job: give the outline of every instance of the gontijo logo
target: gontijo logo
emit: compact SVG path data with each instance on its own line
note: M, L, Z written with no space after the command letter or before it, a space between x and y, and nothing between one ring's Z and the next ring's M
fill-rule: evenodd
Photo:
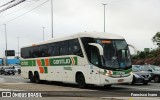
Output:
M53 64L50 65L77 65L77 57L69 57L67 58L59 58L51 59L53 63Z

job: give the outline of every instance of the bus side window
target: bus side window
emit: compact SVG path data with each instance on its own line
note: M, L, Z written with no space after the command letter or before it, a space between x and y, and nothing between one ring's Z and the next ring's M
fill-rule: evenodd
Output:
M92 38L84 37L82 38L81 38L83 45L83 46L85 50L85 52L89 61L90 61L91 57L90 59L91 56L90 47L88 44L89 43L95 43L95 40Z
M54 47L52 44L49 44L48 49L48 56L52 56L52 52Z
M48 50L48 56L59 56L59 50L60 52L59 47L59 43L51 43L50 45L49 43Z
M69 54L72 55L79 55L77 56L83 57L83 54L79 43L78 39L72 39L74 40L70 40L69 43Z
M99 65L98 61L99 63L98 57L98 53L99 55L98 50L96 47L91 46L90 49L91 53L90 58L90 62L95 65L98 66Z
M39 47L40 50L39 53L41 54L38 54L42 57L47 57L48 56L48 52L47 51L48 45L46 44Z
M21 54L22 58L31 58L31 56L30 52L31 48L29 47L25 48L22 48L21 50Z
M54 47L52 52L52 56L59 56L59 47L55 46Z
M23 49L25 48L22 48L21 51L21 57L23 58L27 58L28 57L27 53L30 51L26 49L29 49L27 48Z
M63 42L59 42L60 50L60 55L68 55L68 41L61 41Z
M32 50L33 52L32 48L29 48L28 50L28 54L27 58L32 58Z
M31 50L32 59L33 58L37 58L38 57L38 53L37 46L35 48L34 46Z

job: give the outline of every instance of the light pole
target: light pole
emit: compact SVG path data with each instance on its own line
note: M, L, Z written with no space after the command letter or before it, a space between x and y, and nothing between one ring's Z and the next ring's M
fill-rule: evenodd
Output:
M41 27L43 28L43 42L44 40L44 31L45 27Z
M103 4L102 2L102 4L104 7L104 33L105 31L105 6L108 4Z
M17 37L18 43L18 57L20 57L20 49L19 51L20 43L19 45L20 38L25 38L23 37Z
M52 39L53 37L53 1L51 0L51 27Z
M20 37L17 37L18 43L18 58L19 56L19 52L20 54L19 49L19 41Z
M6 24L4 24L5 28L5 34L6 46L5 54L6 58L5 65L7 65L7 33Z

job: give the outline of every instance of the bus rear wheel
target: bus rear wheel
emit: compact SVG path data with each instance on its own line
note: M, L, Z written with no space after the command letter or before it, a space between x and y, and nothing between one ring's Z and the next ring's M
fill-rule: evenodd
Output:
M77 82L80 88L82 88L86 87L85 79L83 74L81 73L79 74L78 74L77 78Z
M29 72L29 78L31 83L34 83L35 82L34 77L32 72Z
M38 85L41 81L39 75L39 73L37 72L34 73L35 81Z

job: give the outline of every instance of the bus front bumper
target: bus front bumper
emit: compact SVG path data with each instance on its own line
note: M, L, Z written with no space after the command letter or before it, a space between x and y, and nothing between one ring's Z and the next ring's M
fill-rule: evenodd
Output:
M101 80L101 85L113 84L126 83L131 83L133 79L133 74L128 75L130 76L124 77L118 77L118 78L106 76L105 75L104 80Z

